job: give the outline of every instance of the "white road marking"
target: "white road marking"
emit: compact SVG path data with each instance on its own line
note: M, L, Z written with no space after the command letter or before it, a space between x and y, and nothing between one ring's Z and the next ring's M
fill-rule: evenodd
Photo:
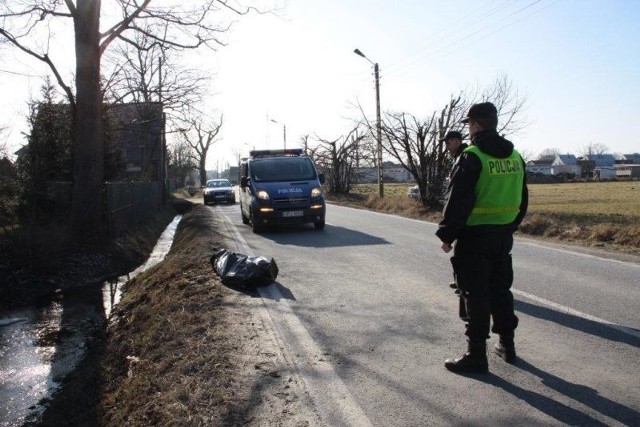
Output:
M512 289L513 294L519 295L553 309L559 312L582 318L588 320L599 323L623 333L630 335L636 338L640 339L640 332L634 329L617 324L573 309L547 300L520 290Z
M626 261L608 257L592 254L581 252L579 247L575 250L561 248L551 245L547 245L542 242L538 242L528 238L519 236L515 236L515 240L520 244L527 245L563 253L602 261L617 263L636 268L640 268L640 263L632 261Z
M320 410L321 416L328 425L373 426L365 413L355 400L329 361L324 360L322 352L280 291L276 284L270 286L257 288L263 303L265 319L273 326L272 330L278 331L280 343L291 345L293 339L301 351L295 351L287 357L292 360L298 372L305 383L308 391L313 390L311 397ZM237 244L240 251L248 255L253 255L248 244L231 221L222 208L217 210L223 214L229 230ZM309 382L311 377L314 381L313 385ZM277 316L272 313L277 312Z

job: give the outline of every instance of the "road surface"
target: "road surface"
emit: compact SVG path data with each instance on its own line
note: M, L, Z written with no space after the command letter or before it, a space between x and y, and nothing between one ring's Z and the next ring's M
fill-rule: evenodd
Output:
M436 224L332 205L328 206L326 229L317 232L311 225L274 229L253 235L250 227L242 224L238 204L211 207L224 216L240 252L275 258L280 270L277 283L259 290L279 339L303 379L324 425L424 426L429 425L608 425L640 425L640 264L588 255L517 238L513 251L515 276L514 291L520 326L515 333L519 360L515 367L490 354L488 375L456 375L444 369L444 359L462 354L466 345L462 322L457 317L457 298L448 286L451 278L449 256L443 253L434 235ZM490 349L498 338L493 335L487 344Z

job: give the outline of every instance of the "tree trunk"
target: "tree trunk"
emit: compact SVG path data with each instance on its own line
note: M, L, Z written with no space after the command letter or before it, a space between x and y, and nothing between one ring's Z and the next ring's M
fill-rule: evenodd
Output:
M83 240L99 240L105 230L102 226L102 192L104 169L104 157L102 119L102 92L100 86L99 22L101 5L100 0L77 0L77 13L74 18L76 57L76 91L77 109L75 118L73 175L74 179L71 220L72 234Z
M206 166L206 153L205 155L201 157L199 164L200 179L200 183L202 187L206 186L207 179Z

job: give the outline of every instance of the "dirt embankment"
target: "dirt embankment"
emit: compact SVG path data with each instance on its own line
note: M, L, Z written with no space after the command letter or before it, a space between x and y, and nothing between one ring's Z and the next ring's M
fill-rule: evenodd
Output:
M284 357L269 325L261 313L263 306L254 289L230 289L221 284L209 263L214 248L233 247L224 232L227 228L213 210L202 205L195 205L184 215L178 227L171 250L162 263L141 274L128 283L123 299L113 312L107 331L96 346L92 357L72 376L43 418L43 423L49 425L64 423L113 426L130 425L274 425L301 426L318 425L317 418L308 402L300 379Z

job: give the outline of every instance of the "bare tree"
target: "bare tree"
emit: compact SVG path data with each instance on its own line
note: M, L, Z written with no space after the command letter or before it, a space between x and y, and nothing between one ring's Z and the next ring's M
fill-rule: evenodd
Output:
M533 159L534 155L533 154L530 150L526 149L518 149L518 151L520 154L522 158L525 163Z
M206 161L209 149L217 141L216 138L220 131L223 124L223 116L221 115L218 123L211 119L190 119L186 121L188 128L181 133L183 140L193 149L200 176L200 185L205 187L207 178L206 169Z
M168 151L168 171L169 177L177 180L180 186L186 185L188 179L193 171L198 169L196 158L195 151L186 141L182 140L177 142L170 147Z
M483 102L488 101L494 103L498 112L498 126L497 131L502 135L516 135L528 126L529 124L523 114L526 109L528 97L520 93L506 74L496 76L492 84L485 88L479 98L472 99L471 103Z
M354 128L349 131L347 135L331 140L324 139L318 137L318 145L313 154L313 158L317 163L325 172L327 179L328 192L335 194L348 194L350 190L354 176L354 170L356 155L360 143L366 138L366 134L362 132L362 124L357 124Z
M232 153L234 157L235 162L235 166L240 166L243 158L243 154L241 149L237 148L233 148L232 151Z
M160 102L163 106L163 110L177 116L184 116L197 104L201 102L204 89L208 81L201 71L187 68L181 65L175 60L176 52L156 43L152 38L148 36L147 32L134 34L135 45L127 44L119 44L111 53L106 55L105 60L112 71L108 79L104 82L105 96L113 105L122 102L141 103Z
M437 126L438 120L435 113L426 120L421 120L407 113L394 113L386 112L382 127L383 139L383 148L413 176L419 188L422 202L426 205L437 205L439 192L434 188L437 184L437 177L443 173L438 173L437 166L445 157L442 146L437 137Z
M556 156L560 154L560 150L557 148L546 148L539 154L538 159L538 160L542 160L551 158L555 158Z
M7 128L6 126L0 126L0 158L9 158L8 142L4 137L4 133L6 132Z
M601 143L589 143L580 149L580 154L585 157L592 155L600 155L608 153L610 151L609 147L605 144Z
M438 112L434 112L425 120L404 112L385 112L382 126L383 136L383 147L386 153L403 166L415 179L420 190L422 204L437 208L441 203L444 184L452 166L451 159L440 141L450 129L459 131L466 137L464 125L460 123L471 105L478 102L492 101L498 110L499 123L498 132L504 135L517 133L527 125L521 116L526 104L526 97L520 96L506 76L500 76L487 88L481 92L452 96L446 106ZM373 130L372 123L365 118L370 130Z
M151 6L151 0L116 2L119 13L104 15L99 0L13 0L0 2L0 36L14 47L48 66L66 95L74 113L74 183L70 224L74 233L79 239L96 238L95 231L101 229L101 201L104 166L103 151L102 113L103 93L100 85L101 57L110 45L122 43L136 46L134 35L138 33L145 34L153 43L168 49L191 49L203 46L213 47L224 44L220 37L229 27L218 24L223 21L223 13L242 14L247 13L249 9L242 10L224 0L207 0L200 2L163 2L159 5ZM62 70L55 64L48 48L54 44L50 43L61 20L73 22L76 64L75 71L75 93L65 81ZM43 40L41 34L46 34L49 40Z
M306 135L301 136L300 141L300 145L302 145L304 152L307 155L309 155L309 141L310 135L308 134L304 134Z

